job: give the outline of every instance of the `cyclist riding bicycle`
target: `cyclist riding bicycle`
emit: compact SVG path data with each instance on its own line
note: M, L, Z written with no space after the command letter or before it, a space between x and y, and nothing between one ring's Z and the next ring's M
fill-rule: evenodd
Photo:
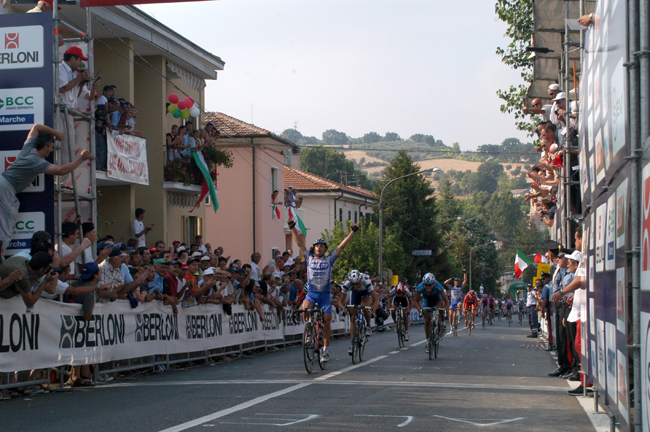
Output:
M306 247L304 237L295 228L296 222L289 219L288 224L294 240L299 246L301 255L304 257L307 268L308 288L306 297L302 304L302 309L312 309L317 302L323 311L324 329L323 339L324 343L320 354L323 362L329 361L329 354L328 350L331 332L331 276L334 263L344 248L352 239L354 235L359 229L359 223L351 226L351 231L331 254L325 255L328 248L327 240L319 238L315 241L309 251Z
M425 319L425 334L428 342L432 326L432 312L423 313L422 307L422 301L425 307L430 308L438 308L439 317L438 324L438 333L443 335L446 330L444 313L448 304L448 300L444 292L444 288L440 283L436 281L435 276L431 273L425 274L421 283L417 286L416 293L416 307L420 313L424 315ZM428 351L431 347L427 341L425 350Z
M467 284L467 274L465 270L463 270L464 276L464 280L462 284L459 278L450 278L443 283L449 289L450 295L450 314L449 318L450 326L453 326L453 322L456 311L462 315L463 297L463 289ZM460 304L460 309L458 312L456 309ZM453 281L453 285L449 285L451 281Z
M353 341L355 333L355 318L357 315L359 306L372 306L375 313L379 304L379 299L374 289L369 276L363 274L357 270L352 270L348 276L348 280L341 285L341 293L338 299L338 304L341 309L345 309L344 303L348 293L350 293L350 325L350 332L351 344L348 351L349 355L353 355L353 350L354 346ZM370 335L372 331L370 327L370 323L371 315L370 310L364 309L363 312L366 318L366 335Z
M511 320L512 318L513 301L511 299L507 299L507 300L505 303L505 309L508 320Z
M488 313L491 318L492 322L494 320L495 306L495 301L493 296L491 295L489 295L488 300Z
M405 332L404 337L405 341L409 341L408 329L409 325L408 317L410 310L410 300L413 295L407 286L406 286L400 282L388 293L391 298L390 307L393 320L395 320L395 313L397 306L401 306L403 309L403 317Z
M475 312L479 306L479 300L474 290L470 290L468 294L464 297L464 309L466 313L465 327L468 327L468 324L471 323L471 328L474 329L474 322Z

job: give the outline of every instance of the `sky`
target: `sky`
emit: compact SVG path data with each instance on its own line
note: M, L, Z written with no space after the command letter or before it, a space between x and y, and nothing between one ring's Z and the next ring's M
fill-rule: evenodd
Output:
M208 81L206 89L206 111L218 111L277 133L295 126L302 134L320 138L326 129L335 129L355 138L370 132L395 132L405 139L416 133L431 135L449 145L457 141L463 150L474 150L481 144L499 144L506 138L515 137L527 142L526 134L515 129L513 117L499 111L501 103L495 92L521 82L520 73L501 63L495 52L498 46L506 46L505 25L495 16L493 0L221 0L147 5L142 10L226 62L216 81Z

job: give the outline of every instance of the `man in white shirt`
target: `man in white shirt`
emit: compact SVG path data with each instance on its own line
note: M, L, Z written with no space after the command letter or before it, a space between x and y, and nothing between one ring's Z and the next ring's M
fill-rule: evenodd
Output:
M261 254L258 252L254 252L251 256L251 261L250 265L251 267L250 278L255 281L255 284L259 286L259 282L261 279L261 271L259 265L261 258Z
M197 235L196 237L195 235L195 242L198 246L198 250L204 255L206 255L208 254L208 250L206 248L203 244L202 237L201 235Z
M131 228L133 237L138 238L138 247L146 247L146 242L145 235L154 228L154 224L151 224L145 227L143 221L145 210L141 208L137 208L135 211L135 219L132 223Z

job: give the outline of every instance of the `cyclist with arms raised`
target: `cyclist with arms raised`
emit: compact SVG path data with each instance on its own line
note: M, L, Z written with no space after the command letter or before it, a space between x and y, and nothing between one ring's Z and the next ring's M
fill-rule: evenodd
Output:
M301 255L304 257L307 268L307 294L302 304L302 309L312 309L315 303L319 304L323 312L324 326L323 331L324 346L321 350L321 359L325 362L329 361L329 354L328 350L331 332L331 277L333 265L343 249L352 239L355 233L359 228L359 223L352 225L350 233L348 235L330 255L324 255L328 249L328 244L326 240L320 238L316 240L310 250L306 249L304 238L295 228L295 221L290 220L288 222L293 238L299 246Z
M408 329L409 325L408 317L410 310L410 300L413 295L407 286L400 282L388 293L391 299L390 307L393 320L395 320L395 315L397 306L401 306L403 309L403 317L405 333L404 336L405 341L409 341Z
M428 273L424 275L422 283L417 286L416 293L416 307L421 315L423 312L422 307L435 308L439 308L439 318L438 322L439 328L439 334L446 332L445 324L445 311L448 306L448 300L444 292L443 286L437 281L432 273ZM424 313L425 321L425 334L428 342L430 334L432 330L432 312ZM430 350L429 342L426 343L426 351Z
M463 289L467 284L467 274L465 270L463 270L464 275L464 279L462 285L459 278L450 278L443 283L449 289L450 295L450 314L449 318L450 326L453 326L453 322L455 314L459 312L462 316L463 298ZM451 281L453 281L453 285L449 285Z

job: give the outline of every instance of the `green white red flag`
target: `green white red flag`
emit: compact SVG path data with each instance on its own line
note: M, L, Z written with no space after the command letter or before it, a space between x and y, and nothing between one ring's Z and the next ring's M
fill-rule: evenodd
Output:
M191 212L204 200L205 196L209 194L215 214L219 207L219 206L213 181L210 175L209 170L202 153L197 153L196 151L192 151L192 155L195 162L202 174L202 189L198 201L190 212Z
M288 209L289 217L289 221L293 220L296 221L296 226L302 234L306 236L307 232L306 233L306 228L303 222L298 215L294 207L287 207Z
M515 278L518 279L524 271L532 262L521 250L517 249L517 254L516 254L514 267L515 271Z

